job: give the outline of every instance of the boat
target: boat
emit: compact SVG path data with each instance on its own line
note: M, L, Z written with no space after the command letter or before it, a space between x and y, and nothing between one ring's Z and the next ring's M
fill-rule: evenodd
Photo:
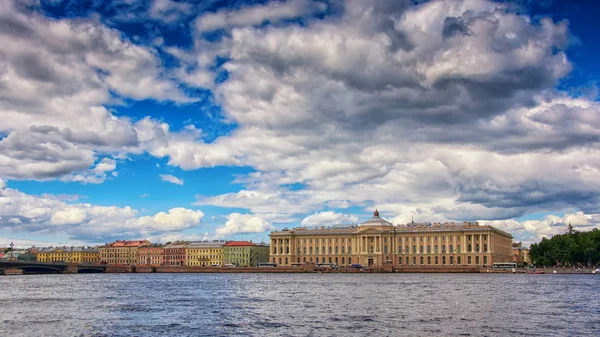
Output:
M545 271L541 271L533 270L535 271L530 271L527 273L532 274L545 274Z
M594 270L593 269L592 274L600 274L600 268L598 268Z

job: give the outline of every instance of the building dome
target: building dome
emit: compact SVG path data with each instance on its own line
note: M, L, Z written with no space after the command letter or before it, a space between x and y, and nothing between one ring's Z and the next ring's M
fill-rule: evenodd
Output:
M393 224L383 219L379 216L379 214L378 210L375 210L374 215L372 218L365 222L359 225L362 226L393 226Z

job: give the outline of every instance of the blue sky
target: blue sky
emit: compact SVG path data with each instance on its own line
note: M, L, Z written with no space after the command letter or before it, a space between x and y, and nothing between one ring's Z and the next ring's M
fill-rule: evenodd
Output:
M57 1L13 0L0 6L0 63L0 179L0 245L96 244L121 239L147 238L160 243L179 239L236 239L267 240L269 231L286 227L358 223L368 219L376 207L393 223L477 220L508 231L527 244L563 231L570 222L580 231L600 227L600 157L597 151L600 138L600 107L598 89L600 43L593 29L600 7L596 2L522 1L354 1L298 0L276 1Z

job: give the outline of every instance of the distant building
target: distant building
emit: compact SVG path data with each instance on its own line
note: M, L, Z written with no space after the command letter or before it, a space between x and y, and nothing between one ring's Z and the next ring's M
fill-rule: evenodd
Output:
M238 266L248 266L252 267L256 266L260 263L269 261L269 253L270 249L268 245L254 243L246 241L228 241L223 247L223 264L225 265L230 264Z
M164 261L164 250L162 245L157 245L153 244L153 245L139 247L137 251L137 264L146 265L151 265L158 266L163 265Z
M186 249L189 243L185 242L178 242L174 243L168 244L163 248L164 252L164 264L170 266L181 266L185 265L186 257Z
M522 243L520 242L513 242L512 247L512 255L513 259L512 260L519 265L523 265L523 264L527 265L531 264L531 262L529 254L529 249L525 248L522 247Z
M185 252L185 265L190 266L200 266L223 265L223 247L226 242L224 241L215 240L212 242L205 241L199 242L190 242L187 246Z
M367 266L381 266L385 261L397 266L431 266L458 265L489 266L496 262L512 262L511 249L512 235L491 226L481 226L478 222L448 223L412 223L396 226L380 217L377 209L371 219L359 225L352 225L327 227L323 226L312 228L302 227L271 232L271 262L284 266L289 266L293 263L313 262L319 264L336 264L340 266L349 266L353 264L361 264Z
M106 245L99 248L100 258L100 263L115 264L135 264L138 258L137 251L140 247L148 246L152 243L147 240L135 240L131 241L125 240L118 240L114 242Z
M37 261L42 262L61 262L84 263L99 263L100 257L99 249L95 248L75 247L47 247L49 248L44 248L37 253Z

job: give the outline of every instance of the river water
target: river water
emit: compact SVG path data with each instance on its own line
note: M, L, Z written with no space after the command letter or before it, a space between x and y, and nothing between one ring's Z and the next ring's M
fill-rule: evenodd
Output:
M7 336L441 336L598 336L600 331L600 275L429 274L81 274L77 275L25 275L0 277L0 335Z

